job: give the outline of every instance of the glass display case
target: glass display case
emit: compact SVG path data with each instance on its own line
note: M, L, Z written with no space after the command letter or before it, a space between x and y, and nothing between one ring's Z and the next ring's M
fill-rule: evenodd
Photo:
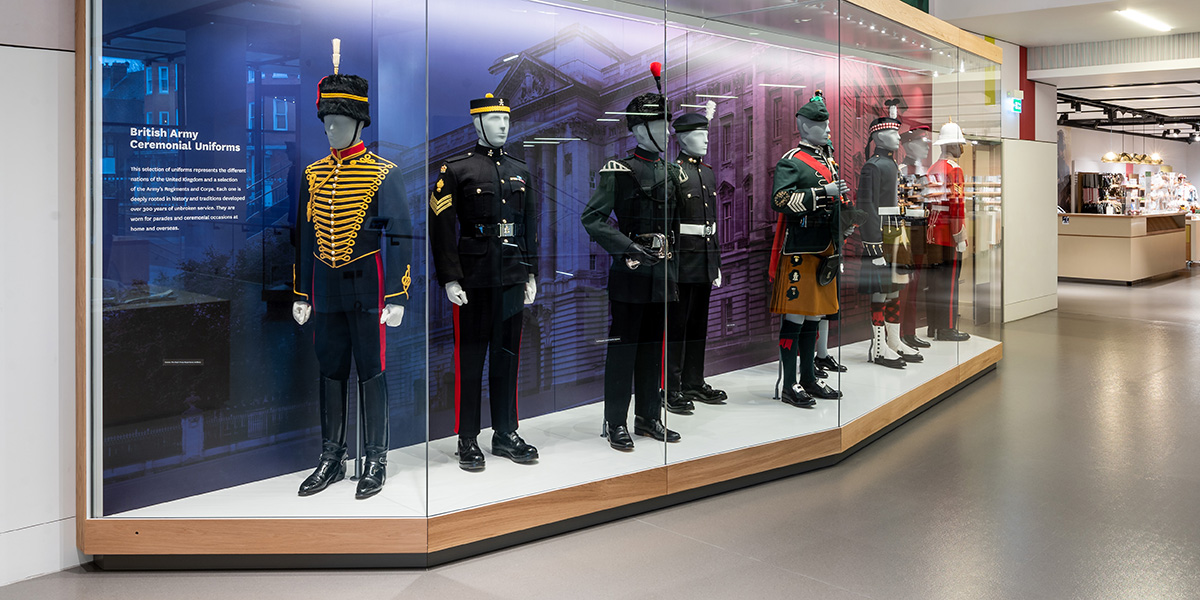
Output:
M80 22L90 42L82 89L89 153L80 199L86 212L88 310L82 333L88 368L81 423L80 545L86 552L107 557L163 555L333 555L446 556L531 537L836 460L998 362L1001 285L999 49L893 0L713 1L543 0L164 4L93 0Z

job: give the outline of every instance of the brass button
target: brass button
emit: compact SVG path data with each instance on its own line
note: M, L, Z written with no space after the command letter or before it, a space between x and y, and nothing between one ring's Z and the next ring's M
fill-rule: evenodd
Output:
M507 220L506 219L502 219L501 223L503 224L507 224Z
M479 188L477 188L476 193L478 194L482 192L483 191Z
M507 202L507 200L506 199L502 199L502 204L506 204Z

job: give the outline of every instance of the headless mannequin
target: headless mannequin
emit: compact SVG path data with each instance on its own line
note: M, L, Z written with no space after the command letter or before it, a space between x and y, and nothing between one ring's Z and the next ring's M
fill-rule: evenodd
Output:
M325 130L330 147L335 150L343 150L357 144L361 141L361 133L364 123L348 116L331 114L325 116L323 120ZM386 304L380 312L380 323L393 328L401 325L405 310L403 306L392 304ZM298 324L303 325L310 319L312 312L311 303L296 300L293 304L293 318Z
M509 136L510 118L509 113L495 112L490 112L473 116L473 122L478 138L478 143L486 147L496 149L502 148ZM452 281L443 286L450 303L460 306L468 303L468 297L460 282ZM530 274L525 285L524 303L528 305L533 303L536 297L537 287L534 274Z
M828 321L822 316L783 314L784 329L788 328L787 324L799 325L800 351L809 352L804 348L812 348L813 357L799 356L800 373L798 379L802 384L815 385L819 376L824 376L824 371L818 372L811 361L818 357L828 359ZM797 114L796 121L801 140L808 144L819 147L826 145L829 139L829 121L813 121ZM827 197L836 201L849 193L849 187L843 179L825 184L824 190ZM845 368L839 366L839 372ZM786 382L791 377L784 377Z

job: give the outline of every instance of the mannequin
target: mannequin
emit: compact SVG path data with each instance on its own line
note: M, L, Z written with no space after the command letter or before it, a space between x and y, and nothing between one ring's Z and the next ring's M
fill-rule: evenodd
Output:
M712 288L721 286L720 247L718 238L716 184L713 169L702 161L708 149L709 117L689 112L674 121L675 137L681 150L675 162L682 172L680 218L680 232L677 249L679 301L670 303L676 310L668 315L668 337L666 379L667 410L682 403L695 401L710 404L723 404L728 397L724 391L715 389L704 382L704 360L709 317L709 307Z
M615 450L630 451L635 447L627 425L631 384L634 390L634 434L665 442L679 442L681 435L666 428L660 416L664 317L669 305L678 300L678 258L672 250L679 231L678 207L681 172L677 164L665 162L660 156L667 143L667 129L670 117L664 96L650 92L634 98L626 108L626 123L638 146L628 158L609 160L599 172L597 186L580 219L591 238L613 256L608 281L611 321L605 364L604 402L605 416L601 434ZM687 410L686 404L674 407L679 413ZM617 226L608 221L615 214Z
M909 273L909 283L900 291L901 339L907 346L918 349L931 347L931 343L916 336L916 301L925 284L922 270L925 265L927 222L923 199L927 169L926 163L930 155L931 145L929 126L917 126L902 134L901 141L904 151L904 158L900 167L901 189L901 203L904 208L904 224L907 228L912 258L912 269Z
M770 312L783 315L779 344L783 375L782 402L798 407L813 408L818 399L837 399L842 395L818 380L814 363L821 318L839 312L836 275L839 270L832 261L848 228L841 207L850 188L837 175L837 166L831 155L829 140L829 115L820 91L796 112L796 118L801 140L799 147L786 153L776 165L771 203L773 209L780 214L773 246L769 278L774 281L770 303ZM832 273L823 285L817 280L823 263ZM796 374L797 360L800 366L799 383Z
M408 215L396 165L366 150L360 131L370 124L367 81L354 75L337 75L337 43L335 39L335 73L319 81L318 116L323 121L331 154L307 167L297 227L300 231L294 286L293 318L300 326L313 321L313 338L321 373L320 396L322 451L317 468L299 487L299 496L315 494L345 477L348 382L352 356L361 386L362 426L366 450L366 465L355 492L360 500L381 492L386 478L389 425L387 386L384 378L386 343L383 326L396 327L402 323L411 278ZM370 182L370 186L350 184L338 188L338 181Z
M889 101L889 117L875 119L871 124L866 161L860 174L857 206L869 216L862 228L863 264L860 273L860 291L871 295L871 321L873 333L868 360L881 366L900 369L912 362L921 362L923 357L900 340L899 292L908 281L907 268L911 261L908 244L904 241L898 198L898 169L894 155L900 144L899 126L894 101ZM875 148L874 153L869 149L873 141Z
M527 166L503 150L510 130L510 106L507 100L489 95L470 102L470 110L479 142L472 151L447 159L439 168L439 177L429 199L430 244L438 281L442 282L454 314L456 382L455 390L457 451L460 469L477 472L485 467L485 458L476 441L481 427L483 367L487 358L489 372L489 397L493 430L491 453L524 465L538 460L538 450L518 436L517 389L523 306L535 302L538 240L537 205Z
M941 158L931 166L927 174L928 182L926 189L927 205L931 210L927 235L927 261L931 266L927 299L927 315L930 337L939 341L963 341L969 339L969 334L958 331L958 279L961 273L962 253L967 249L967 239L965 211L965 184L963 171L956 161L965 151L966 140L959 125L951 121L942 126L936 144L941 147Z

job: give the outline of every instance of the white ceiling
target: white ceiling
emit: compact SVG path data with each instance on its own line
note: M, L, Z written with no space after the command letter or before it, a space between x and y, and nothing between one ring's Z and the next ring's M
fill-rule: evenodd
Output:
M1195 32L1200 31L1200 0L1135 0L1077 1L1076 5L1028 10L1030 2L995 0L941 0L933 4L933 14L961 28L1028 47L1047 46L1083 42L1101 41ZM1138 25L1117 14L1116 10L1133 8L1174 26L1172 31L1163 33Z

